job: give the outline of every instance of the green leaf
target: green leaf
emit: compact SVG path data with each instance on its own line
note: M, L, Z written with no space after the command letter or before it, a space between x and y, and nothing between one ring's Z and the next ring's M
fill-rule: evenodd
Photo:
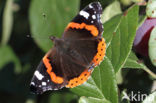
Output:
M110 61L107 57L105 57L104 62L102 62L100 66L94 69L94 71L92 75L89 80L82 85L79 86L72 89L71 90L79 95L89 97L91 97L98 100L100 99L109 101L113 103L118 103L118 98L117 87L117 83L116 83L114 70Z
M131 52L126 62L123 67L123 68L127 68L138 69L143 69L145 71L151 76L155 79L156 78L156 74L154 73L149 69L141 62L140 63L138 59L133 52Z
M116 74L116 78L117 84L122 84L123 82L122 70L120 69Z
M15 73L20 73L21 71L21 65L19 60L13 51L10 46L1 46L0 49L0 58L2 58L0 61L0 70L7 64L11 62L13 62L15 66Z
M154 66L156 66L156 27L154 27L150 35L149 41L148 45L149 43L149 56L151 61Z
M139 62L138 58L137 58L133 52L131 52L126 62L123 67L124 68L132 68L136 69L145 68L145 65L143 63Z
M156 103L156 92L154 92L147 97L145 99L142 103Z
M79 103L112 103L104 99L100 99L91 97L83 97L85 96L81 97L79 100Z
M115 32L118 27L118 26L120 23L120 22L122 15L118 15L112 18L112 19L108 21L103 24L104 28L104 32L103 35L107 44L107 48L108 47L113 37L113 33Z
M72 101L75 100L73 101L77 100L77 96L72 93L68 92L70 93L65 93L61 92L63 93L53 93L48 97L50 97L48 101L48 103L71 103L71 101ZM45 103L45 101L42 102Z
M2 45L8 44L7 43L10 37L12 29L13 21L13 9L12 11L13 0L7 0L6 5L4 10L3 19L3 27L2 38L2 42L1 40Z
M115 32L111 34L106 34L109 35L113 35L112 38L112 40L110 39L111 40L110 45L108 45L107 53L106 54L110 60L112 64L114 69L115 69L115 73L119 71L118 70L122 68L126 61L131 51L132 46L133 42L135 36L138 23L138 7L139 6L135 5L133 6L125 12L123 16L122 16L120 21L119 22L119 23L115 29L116 30L111 30Z
M126 6L130 5L132 2L132 0L120 0L121 3Z
M113 3L107 6L104 10L102 14L102 21L103 23L107 21L114 16L118 14L121 14L122 13L119 1L114 1Z
M67 23L69 23L76 14L78 12L79 0L67 0L69 1L64 0L58 1L60 0L32 0L29 13L30 14L29 18L30 20L31 32L34 37L36 37L36 38L34 38L36 42L41 49L45 51L49 50L49 49L52 45L52 43L50 39L49 41L49 36L52 35L57 36L61 36L63 32L65 27L66 27ZM42 42L41 39L37 39L37 36L38 37L42 38L42 39ZM44 40L43 38L47 38L45 39Z

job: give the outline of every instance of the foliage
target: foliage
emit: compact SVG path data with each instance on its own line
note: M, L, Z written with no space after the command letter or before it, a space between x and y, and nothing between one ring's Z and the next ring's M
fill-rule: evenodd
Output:
M33 0L30 7L30 14L29 19L30 17L30 23L32 34L35 37L47 37L47 38L51 35L61 36L62 33L68 22L70 22L70 21L78 11L79 0L71 0L67 2L66 0L62 0L62 2L61 2L57 0L45 0L47 1L39 0ZM47 40L47 39L40 42L40 39L34 38L36 42L39 46L41 48L45 51L49 50L51 47L51 45L47 45L47 44L51 44L51 40ZM68 2L70 2L70 6L69 4Z

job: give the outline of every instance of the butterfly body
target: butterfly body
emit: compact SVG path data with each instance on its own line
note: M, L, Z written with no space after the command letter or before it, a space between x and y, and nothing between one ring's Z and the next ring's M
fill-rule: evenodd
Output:
M87 7L80 11L78 15L68 24L61 38L59 38L52 36L49 38L53 41L54 45L49 51L43 58L40 63L35 72L31 82L31 90L36 93L39 94L49 90L57 90L62 88L63 87L72 88L82 84L88 79L92 72L94 67L98 66L103 59L105 55L106 45L104 38L102 36L103 31L103 27L101 22L101 18L102 8L99 2L90 3Z

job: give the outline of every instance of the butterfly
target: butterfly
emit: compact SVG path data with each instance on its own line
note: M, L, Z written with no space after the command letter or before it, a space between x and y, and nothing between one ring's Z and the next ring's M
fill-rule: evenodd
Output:
M63 87L72 88L82 84L87 81L91 74L94 68L95 67L99 65L103 60L105 55L106 49L106 44L104 38L102 37L103 31L103 26L101 20L102 8L100 3L98 2L95 2L91 3L79 12L67 26L65 29L63 34L61 38L59 38L52 36L49 38L53 41L54 45L45 55L39 64L37 68L31 81L30 86L31 91L37 94L41 94L46 91L51 90L57 90L63 88Z

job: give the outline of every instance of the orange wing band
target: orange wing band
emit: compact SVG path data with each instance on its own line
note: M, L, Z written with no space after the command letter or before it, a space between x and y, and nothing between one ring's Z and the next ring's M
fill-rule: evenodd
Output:
M47 57L47 56L46 54L43 58L43 62L46 68L47 68L47 72L50 76L52 81L57 84L60 84L64 82L62 81L64 81L62 77L56 76L57 75L53 72L52 71L52 67L50 63L50 61Z
M102 60L103 62L104 55L105 57L106 48L106 44L104 38L101 39L103 40L100 40L98 44L97 53L94 57L92 62L93 62L95 66L99 65Z
M78 23L73 22L69 23L66 29L70 28L75 29L73 28L78 29L86 29L91 32L92 35L96 37L96 35L97 37L99 33L97 28L93 25L88 25L84 23L79 24L79 23Z
M66 86L68 88L72 88L82 84L87 81L89 76L91 75L92 71L91 69L89 72L87 68L85 71L81 73L79 77L74 78L71 80L70 80Z

